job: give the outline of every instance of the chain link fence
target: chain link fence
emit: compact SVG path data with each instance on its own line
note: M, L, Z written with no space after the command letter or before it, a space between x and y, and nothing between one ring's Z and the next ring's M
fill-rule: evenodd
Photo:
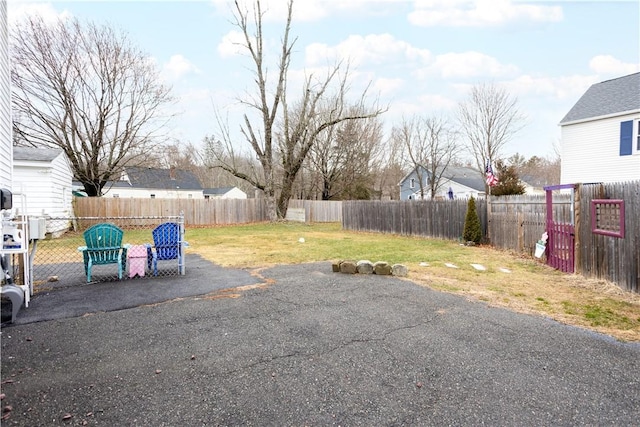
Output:
M30 247L31 273L34 289L38 291L87 283L89 275L92 282L98 282L118 280L141 280L166 276L177 276L185 273L184 248L186 244L184 237L184 215L160 217L68 217L46 218L46 239L33 240ZM97 261L88 262L89 252L93 252L83 248L91 245L85 239L84 233L92 226L105 223L115 225L123 231L122 244L124 249L120 253L123 279L119 279L119 266L117 262L102 265Z

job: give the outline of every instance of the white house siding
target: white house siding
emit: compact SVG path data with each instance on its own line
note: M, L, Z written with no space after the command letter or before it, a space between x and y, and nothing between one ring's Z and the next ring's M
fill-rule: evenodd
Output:
M437 197L441 197L447 200L449 196L448 193L450 187L454 195L454 199L467 199L471 197L478 198L484 198L485 194L484 192L480 192L474 189L450 180L444 180L440 185Z
M247 197L246 193L235 186L234 188L229 191L223 195L220 196L220 198L227 199L246 199Z
M26 195L26 214L34 216L65 217L72 215L72 197L71 193L72 187L72 174L65 157L62 153L50 162L44 161L32 161L14 160L14 187L19 188L20 192Z
M605 182L640 180L640 153L636 149L632 155L619 156L620 142L620 122L640 118L640 113L637 113L586 122L565 125L561 127L562 151L561 176L561 183L565 184L578 183Z
M155 198L162 199L166 198L169 199L205 199L202 190L185 190L181 191L157 189L143 189L120 187L111 187L104 195L104 197L136 198L141 198L150 199L152 194Z
M13 171L11 110L10 68L9 64L8 43L8 33L7 2L3 0L0 4L0 188L7 188L12 190L12 169Z

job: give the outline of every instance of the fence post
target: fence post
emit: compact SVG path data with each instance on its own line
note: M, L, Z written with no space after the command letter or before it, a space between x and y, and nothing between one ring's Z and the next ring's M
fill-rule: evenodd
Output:
M184 211L180 212L179 220L180 246L180 250L181 256L179 257L180 261L179 268L179 275L185 275L186 268L185 266L186 262L185 260L186 256L185 251L185 241L184 237L185 233L184 224L185 222L184 217Z
M574 195L574 272L582 274L581 243L582 226L581 209L581 202L582 184L580 183L575 186Z

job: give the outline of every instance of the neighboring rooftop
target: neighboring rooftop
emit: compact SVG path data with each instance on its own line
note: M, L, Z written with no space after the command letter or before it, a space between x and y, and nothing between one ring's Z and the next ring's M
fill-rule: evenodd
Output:
M208 188L203 189L203 194L206 195L223 195L234 189L236 187L230 186L228 187Z
M192 172L178 169L163 169L140 167L126 167L125 169L127 180L114 182L114 187L122 187L145 188L172 190L176 189L185 190L201 190L202 187L198 179Z
M63 151L61 149L53 148L30 147L14 146L13 149L13 160L30 161L39 161L50 162L60 155Z
M476 170L468 167L448 166L442 177L449 179L467 187L471 188L477 191L484 192L485 190L485 181L482 174Z
M560 124L619 113L627 111L640 111L640 72L594 84L582 95L582 96L561 121Z

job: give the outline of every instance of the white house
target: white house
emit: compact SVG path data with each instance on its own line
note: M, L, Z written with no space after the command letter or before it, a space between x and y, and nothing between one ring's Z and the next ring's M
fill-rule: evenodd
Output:
M13 153L14 163L13 168L14 188L26 197L26 214L30 216L65 217L72 216L72 182L73 174L66 156L62 150L53 148L13 147Z
M476 198L485 196L485 183L481 174L477 171L471 168L463 167L449 166L441 176L437 192L436 199L452 199L468 198L472 196ZM422 180L422 186L424 190L425 198L430 198L429 181L430 174L424 167L419 166L407 174L399 183L400 191L400 200L412 200L421 198L420 182Z
M7 2L4 1L0 3L0 188L5 188L12 191L12 172L13 170L12 145L11 95L10 80L10 68L8 44L8 31Z
M105 197L136 198L170 198L193 199L204 199L202 187L197 177L191 171L180 170L175 168L165 169L141 167L126 167L124 172L120 180L110 183L103 189Z
M247 199L247 194L243 191L237 187L221 187L219 188L207 188L203 190L204 198L207 199Z
M562 159L561 168L561 183L566 184L640 180L640 72L606 81L592 85L577 102L560 122Z

